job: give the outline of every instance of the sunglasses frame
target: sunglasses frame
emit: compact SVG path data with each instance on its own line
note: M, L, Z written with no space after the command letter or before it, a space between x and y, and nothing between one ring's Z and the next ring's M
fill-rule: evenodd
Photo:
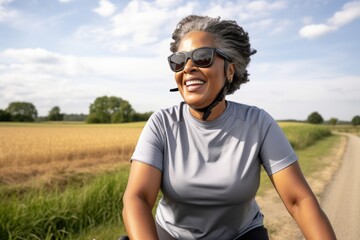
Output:
M170 69L174 72L179 72L183 70L188 60L191 59L192 62L196 67L205 68L211 67L214 61L215 55L216 54L217 54L225 60L231 62L231 58L223 51L221 49L208 47L201 47L188 52L176 52L172 54L168 57L168 61L170 66ZM206 49L211 50L212 55L211 60L209 64L203 66L196 64L193 58L193 53L198 50L202 50L200 49ZM185 59L183 67L179 69L175 70L172 67L172 63L171 58L176 55L179 55L182 54L185 56Z

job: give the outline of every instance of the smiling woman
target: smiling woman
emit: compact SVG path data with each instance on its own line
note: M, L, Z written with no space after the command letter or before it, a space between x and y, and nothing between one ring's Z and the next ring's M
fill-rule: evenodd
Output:
M247 67L250 61L250 56L256 52L251 49L248 34L234 21L191 15L181 20L174 31L170 50L174 52L168 59L177 87L184 101L178 105L154 113L143 129L132 157L132 162L128 183L123 200L124 205L123 212L124 222L130 239L216 239L265 240L269 239L263 222L264 216L255 200L255 196L260 184L260 171L263 167L290 213L296 221L307 239L335 239L335 235L327 218L301 172L295 152L277 123L266 111L253 106L227 101L225 96L239 89L240 85L248 81ZM160 189L163 194L158 204L155 220L151 214Z

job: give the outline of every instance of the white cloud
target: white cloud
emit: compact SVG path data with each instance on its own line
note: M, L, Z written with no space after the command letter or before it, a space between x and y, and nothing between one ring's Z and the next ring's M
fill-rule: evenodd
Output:
M78 57L71 55L64 55L39 48L35 49L7 49L0 53L0 109L6 108L6 104L15 101L32 101L41 115L46 115L52 106L59 105L66 112L87 112L89 104L98 96L107 95L120 96L130 102L137 111L146 111L153 110L161 104L162 99L166 98L168 91L174 84L170 81L172 73L168 70L166 58L106 57ZM155 94L162 97L145 104L142 99L152 99Z
M193 9L197 6L196 3L191 2L184 4L180 2L172 1L159 0L155 2L132 0L119 12L110 18L110 23L106 26L83 26L78 29L76 36L81 39L92 40L101 43L107 48L111 48L115 51L124 51L138 49L144 46L156 45L164 39L170 38L172 30L178 21L187 14L192 13Z
M328 19L326 23L318 24L312 24L302 27L299 31L300 36L305 38L312 39L320 37L329 33L337 31L338 29L360 17L360 1L354 1L347 3L343 6L342 10L335 13L332 17Z
M17 11L14 10L6 7L7 4L13 1L11 0L0 0L0 22L3 22L11 19L17 15Z
M350 2L344 5L342 11L336 12L333 17L331 17L328 21L330 25L332 25L340 27L345 25L351 22L360 17L360 1L352 1L354 2Z
M308 59L306 60L280 61L255 63L251 65L249 70L250 76L250 82L242 86L238 92L231 96L229 96L229 100L240 101L246 104L255 105L265 109L277 119L287 119L291 118L301 120L305 120L308 114L316 110L320 112L325 119L336 117L345 120L349 120L360 111L358 105L360 101L360 76L349 74L339 74L334 68L330 68L324 59Z
M116 52L120 51L124 52L129 50L138 49L145 46L150 46L156 44L164 39L170 39L173 30L180 19L190 14L206 15L216 17L220 15L225 19L235 19L241 22L257 20L263 26L275 23L270 16L274 12L285 8L287 4L285 0L271 1L262 0L252 1L222 1L216 0L208 1L206 5L202 0L186 1L164 0L147 1L141 0L130 0L121 10L111 17L108 25L96 26L83 26L78 29L76 36L82 39L92 40L102 44L108 48L112 48Z
M68 3L74 1L72 0L59 0L60 3Z
M256 19L260 19L267 18L272 12L283 9L287 6L287 2L282 0L274 1L259 0L253 1L245 1L239 0L237 1L211 1L207 8L202 8L200 14L216 17L221 15L223 18L236 19L242 21L240 22L248 21Z
M115 36L121 37L126 36L130 36L136 43L143 44L153 43L153 42L157 41L169 22L173 21L174 23L180 17L177 13L177 9L168 9L162 5L158 5L154 4L144 1L131 1L125 8L121 13L117 14L111 19L112 25L111 33ZM187 4L188 8L186 9L191 9L193 8L192 4Z
M302 37L310 39L314 39L320 37L329 33L332 32L336 31L338 28L337 26L333 26L325 24L313 24L311 25L307 25L300 29L299 33Z
M27 62L46 63L50 63L57 62L58 57L59 58L58 54L50 52L44 49L38 48L34 49L5 49L2 55L9 58L15 59L22 62Z
M104 17L109 17L113 15L115 13L116 9L115 5L109 1L107 0L100 0L99 3L99 7L94 9L93 11L100 15Z

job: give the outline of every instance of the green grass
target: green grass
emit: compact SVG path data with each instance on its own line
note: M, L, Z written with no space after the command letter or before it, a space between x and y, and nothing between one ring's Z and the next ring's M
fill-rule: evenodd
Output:
M360 126L358 125L359 126L347 125L333 125L335 126L330 126L330 128L332 131L348 133L353 134L359 136L360 136Z
M296 150L300 150L312 145L313 144L317 141L325 137L327 137L331 135L331 131L329 127L320 125L304 124L299 124L297 125L286 125L282 127L282 129L287 137L290 143L293 147Z
M124 167L115 172L101 175L90 181L83 188L73 187L69 187L62 191L58 191L55 189L51 191L33 191L23 196L13 195L8 196L0 200L0 239L25 239L29 240L36 239L73 239L77 235L82 235L89 231L96 229L105 224L113 224L119 226L119 232L124 230L120 228L123 225L121 221L121 215L122 203L121 199L128 177L128 167Z

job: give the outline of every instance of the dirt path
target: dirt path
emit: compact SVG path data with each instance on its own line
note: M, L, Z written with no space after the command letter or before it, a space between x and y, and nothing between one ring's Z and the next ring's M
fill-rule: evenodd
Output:
M322 203L323 208L333 225L335 231L339 240L351 240L360 239L360 137L352 135L347 135L349 139L348 143L340 169L339 169L324 195Z
M329 165L307 179L314 192L318 198L324 210L328 216L334 228L339 240L351 240L360 239L360 178L360 137L352 135L345 135L332 151L330 156L322 160L330 163ZM304 239L295 222L288 213L275 190L270 188L262 197L257 197L257 200L265 216L265 226L269 229L270 240L289 240Z

